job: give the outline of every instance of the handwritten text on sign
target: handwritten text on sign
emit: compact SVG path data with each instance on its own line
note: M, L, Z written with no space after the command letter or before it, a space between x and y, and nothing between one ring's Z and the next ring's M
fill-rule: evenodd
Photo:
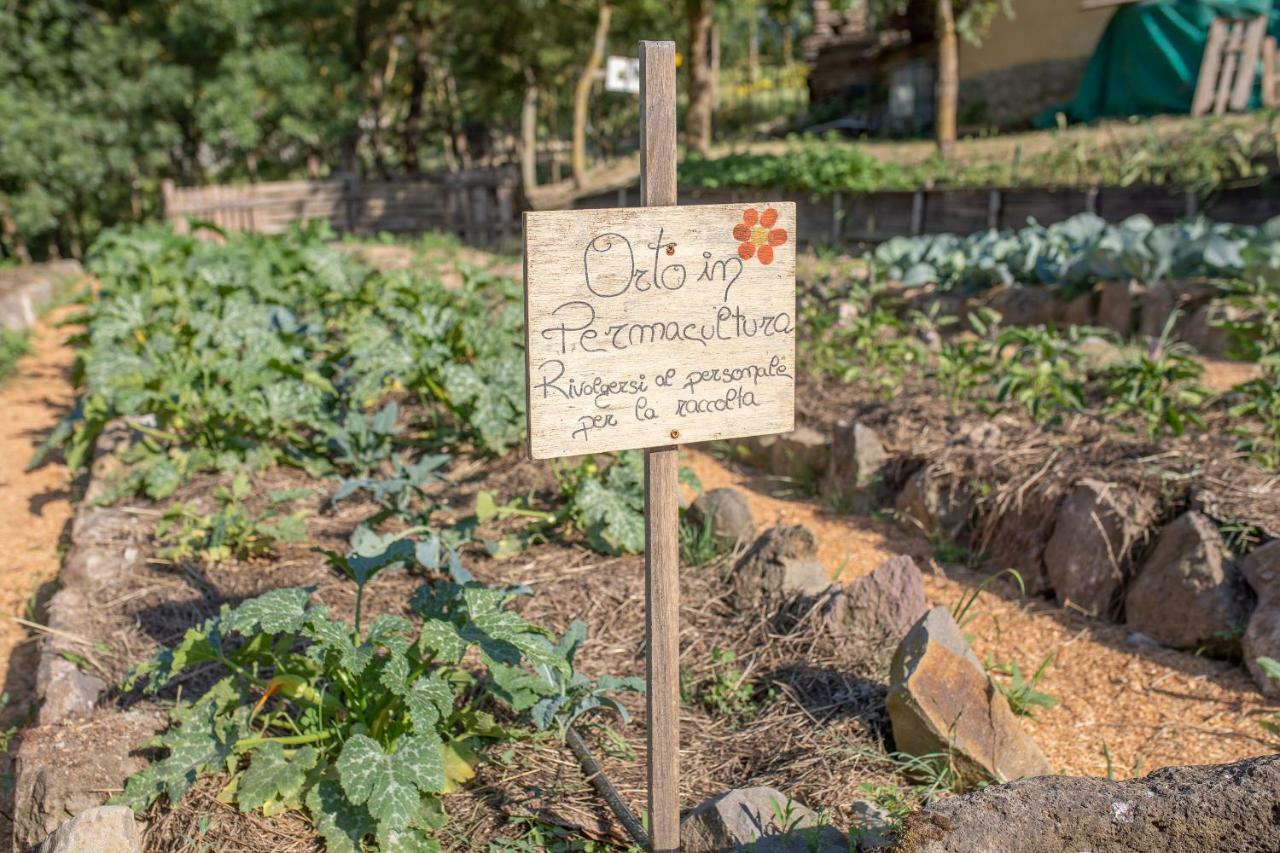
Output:
M795 204L780 202L527 213L524 222L529 433L532 457L544 458L789 431L793 427L796 324L795 291Z

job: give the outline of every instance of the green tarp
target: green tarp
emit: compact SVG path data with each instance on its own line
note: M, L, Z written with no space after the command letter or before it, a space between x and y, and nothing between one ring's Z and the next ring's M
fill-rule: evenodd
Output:
M1241 18L1269 15L1268 34L1280 35L1280 8L1274 9L1271 0L1211 0L1202 3L1191 0L1148 0L1118 8L1100 39L1073 100L1039 115L1037 125L1054 126L1058 113L1064 113L1070 122L1084 122L1105 117L1143 116L1166 113L1189 113L1203 52L1212 20L1220 17ZM1253 97L1256 105L1257 86Z

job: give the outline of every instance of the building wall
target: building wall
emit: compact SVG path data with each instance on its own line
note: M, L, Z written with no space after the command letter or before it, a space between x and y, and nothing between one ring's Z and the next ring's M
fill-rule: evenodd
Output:
M979 47L960 41L960 106L962 123L991 124L1006 127L1022 126L1044 110L1066 102L1074 94L1088 61L1113 12L1113 8L1082 11L1077 0L1012 0L1014 18L998 14Z
M1046 109L1059 107L1072 99L1085 70L1087 57L1069 59L1057 59L1028 63L1011 68L989 71L962 79L959 94L960 121L962 131L992 126L1009 129L1025 128Z
M1077 0L1011 0L1014 18L998 14L980 45L976 47L960 41L960 74L962 82L967 78L1016 68L1022 65L1060 60L1087 59L1092 53L1114 10L1110 8L1082 11Z

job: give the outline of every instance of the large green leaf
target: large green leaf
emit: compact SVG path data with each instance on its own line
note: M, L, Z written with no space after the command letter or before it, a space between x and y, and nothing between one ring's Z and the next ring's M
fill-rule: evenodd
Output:
M308 772L316 765L319 755L314 747L304 746L288 755L282 745L277 742L268 742L251 751L249 767L242 773L237 790L237 801L242 813L265 807L274 802L286 806L295 805L305 783Z
M222 623L227 630L234 631L246 636L251 636L261 631L274 634L297 634L307 619L307 604L313 592L313 588L284 588L270 591L256 598L246 601L223 616Z
M137 811L142 810L161 795L166 795L171 803L177 804L202 773L222 769L234 751L234 745L244 733L247 707L230 716L223 713L222 704L232 696L228 680L224 680L219 688L212 690L195 706L175 709L175 723L156 743L168 751L167 755L127 780L123 792L113 800Z
M363 839L373 834L376 828L376 823L365 807L351 802L347 797L338 781L326 778L311 787L306 796L305 802L317 833L324 839L328 853L362 853Z
M453 710L454 700L454 691L450 684L436 671L417 678L407 693L405 699L415 730L421 732L434 731L441 720L447 718Z
M343 790L355 805L365 805L378 824L395 830L411 826L420 815L422 794L439 793L446 785L440 738L432 732L405 736L399 739L395 754L388 754L379 743L364 735L353 735L344 745L336 765Z

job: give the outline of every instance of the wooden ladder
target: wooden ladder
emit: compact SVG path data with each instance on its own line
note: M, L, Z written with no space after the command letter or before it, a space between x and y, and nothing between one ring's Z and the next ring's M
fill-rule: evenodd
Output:
M1247 108L1257 68L1263 49L1267 20L1264 15L1248 19L1216 19L1211 26L1199 73L1191 111L1192 115L1223 114L1229 109L1238 112ZM1267 78L1264 70L1264 91Z

